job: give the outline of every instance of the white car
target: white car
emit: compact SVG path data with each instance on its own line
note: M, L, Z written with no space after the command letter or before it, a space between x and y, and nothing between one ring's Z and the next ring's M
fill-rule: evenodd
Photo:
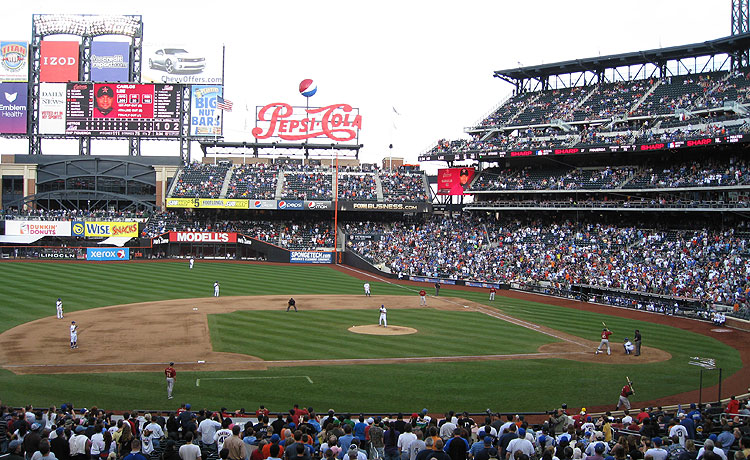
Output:
M186 72L193 72L197 73L202 72L205 68L205 58L201 56L197 56L190 53L186 50L181 48L163 48L156 51L153 56L149 58L148 64L150 69L164 69L167 73Z

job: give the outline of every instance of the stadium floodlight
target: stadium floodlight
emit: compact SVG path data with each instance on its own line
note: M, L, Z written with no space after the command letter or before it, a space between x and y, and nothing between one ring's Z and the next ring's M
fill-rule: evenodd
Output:
M114 35L123 35L133 37L140 36L141 32L140 16L101 16L79 15L43 15L34 15L33 19L36 33L43 36L48 35L63 34L83 36Z

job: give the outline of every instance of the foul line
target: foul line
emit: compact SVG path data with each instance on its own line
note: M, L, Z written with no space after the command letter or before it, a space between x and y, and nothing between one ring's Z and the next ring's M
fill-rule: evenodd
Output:
M590 345L568 338L557 335L553 333L541 330L539 325L527 322L507 315L496 310L490 309L481 305L480 307L470 307L475 310L492 317L503 320L512 324L526 328L552 337L562 341L575 344L590 349ZM360 274L371 277L379 281L413 292L417 292L416 290L369 273L346 266L339 266ZM458 306L465 306L458 302L445 298L441 298L442 301ZM435 296L428 294L429 297L435 297Z
M276 379L299 378L304 378L311 384L315 383L310 377L306 375L301 375L299 376L275 376L253 377L240 377L218 378L210 378L196 379L196 387L200 387L201 380L245 380L268 379Z

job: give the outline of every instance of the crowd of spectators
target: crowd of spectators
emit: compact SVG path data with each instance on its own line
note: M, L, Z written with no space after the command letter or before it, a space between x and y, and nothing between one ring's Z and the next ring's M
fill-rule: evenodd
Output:
M7 220L47 220L51 221L62 220L74 220L83 219L107 221L138 220L145 220L151 216L153 212L142 210L138 211L95 209L88 210L80 209L68 209L48 210L40 208L38 209L26 209L22 210L14 209L8 209L0 210L0 219Z
M231 166L226 164L208 164L192 163L185 166L182 171L173 187L171 194L172 197L194 198L195 197L210 198L219 198L227 172Z
M485 130L470 139L442 140L428 153L445 153L537 150L563 147L570 148L597 145L617 145L661 141L672 142L724 133L729 134L748 131L724 126L724 122L741 119L746 116L723 106L729 102L746 103L750 89L750 73L744 71L712 72L666 77L660 80L651 79L598 84L592 86L568 88L522 93L513 97L482 121L479 127L504 126L487 139ZM692 129L690 124L697 125L713 125L706 128ZM564 129L555 120L567 124Z
M737 156L725 158L704 158L676 164L613 167L609 166L581 168L533 168L529 166L521 168L490 168L483 170L473 182L469 191L544 190L590 190L637 189L738 186L750 183L750 167L745 159Z
M257 164L248 164L236 166L233 171L228 188L226 198L237 198L260 199L270 200L274 199L276 194L279 165L273 164L268 165L261 163Z
M177 411L129 411L118 415L96 408L76 410L70 403L40 411L29 405L19 410L0 405L0 455L7 460L264 460L488 460L494 458L513 460L643 460L747 460L750 450L749 401L732 397L725 407L690 403L671 410L650 407L619 412L589 413L585 408L573 412L564 404L536 423L530 423L524 415L502 415L489 410L481 416L452 412L431 416L426 408L408 415L368 416L337 413L331 408L326 415L318 415L312 407L302 408L295 404L288 412L272 414L262 405L253 414L241 409L232 412L225 408L215 411L203 409L194 412L190 404L184 402Z
M382 236L378 240L348 241L349 247L374 264L382 264L392 272L408 275L454 278L499 283L548 281L552 283L587 285L687 298L739 307L746 305L750 291L750 233L735 229L727 230L671 231L601 224L575 224L569 221L546 223L523 223L517 220L492 220L463 215L457 218L436 217L422 223L396 223L382 230Z
M334 199L333 193L334 169L328 166L287 163L272 164L249 164L232 167L227 165L195 164L185 167L173 188L171 197L232 198L278 200L311 200L330 201ZM359 167L348 166L340 168L338 176L339 199L359 201L378 201L379 185L382 185L385 201L428 201L427 190L423 172L398 169L393 171L379 169L370 165ZM225 196L221 195L226 174L232 168ZM281 184L280 192L278 184L280 180Z

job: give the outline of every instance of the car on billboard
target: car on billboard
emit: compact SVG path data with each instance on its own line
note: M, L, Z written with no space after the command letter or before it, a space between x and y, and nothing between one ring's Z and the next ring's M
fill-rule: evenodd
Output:
M160 69L170 73L189 72L200 73L206 68L206 61L205 57L193 54L182 48L160 48L155 51L153 56L149 57L148 64L150 69Z

